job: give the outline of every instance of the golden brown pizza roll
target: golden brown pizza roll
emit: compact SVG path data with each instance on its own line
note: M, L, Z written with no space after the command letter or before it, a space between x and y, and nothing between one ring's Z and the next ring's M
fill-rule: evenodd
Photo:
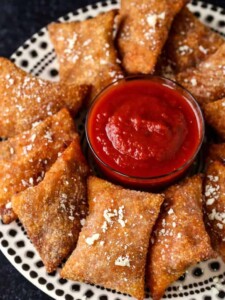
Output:
M20 220L24 226L30 239L38 251L46 267L47 272L51 272L55 270L60 263L69 255L74 248L76 244L81 227L81 223L83 222L87 212L86 189L86 178L88 174L88 167L82 154L78 139L76 139L70 145L55 162L45 176L42 182L34 187L30 187L26 190L16 195L12 198L12 204L13 208L18 215Z
M15 194L39 183L43 178L46 172L55 161L57 158L73 140L80 140L76 132L74 123L69 113L66 109L63 109L54 115L49 117L39 124L30 130L0 143L0 215L4 223L8 223L16 219L16 216L11 207L11 197Z
M159 212L161 204L164 198L160 195L134 191L125 189L95 177L91 177L88 181L88 189L89 215L79 237L77 247L74 251L62 270L61 275L64 278L98 284L108 288L132 295L140 300L144 298L144 280L145 266L150 234Z
M114 46L113 37L113 33L114 19L117 12L114 10L100 15L94 18L80 22L60 23L54 23L49 25L48 28L58 59L60 67L59 70L61 80L68 83L85 84L92 85L92 91L89 102L106 86L116 80L124 76L118 63L117 54Z
M22 132L22 131L29 130L35 122L42 120L51 115L56 113L61 109L65 107L70 111L73 116L77 113L88 91L88 86L84 85L79 86L72 84L52 83L35 77L16 67L13 63L6 59L0 57L0 92L1 96L0 103L1 107L0 114L0 137L11 137Z
M211 103L206 104L203 108L206 122L214 128L219 135L224 141L225 137L225 98L213 102Z
M206 260L214 256L210 243L210 239L207 233L203 222L202 203L202 181L199 175L185 180L181 183L170 187L165 193L165 200L162 211L154 229L150 245L149 260L147 266L147 284L154 300L159 300L163 295L167 287L181 276L189 266L193 265L201 261Z
M166 72L171 69L175 73L181 72L190 67L194 67L209 56L217 51L218 48L225 42L223 38L218 34L214 32L208 27L201 22L186 6L176 17L173 23L166 43L164 48L163 53L158 66L161 70L161 75L166 75Z
M225 263L225 167L222 163L218 161L213 161L209 166L207 170L205 184L205 196L204 207L206 215L206 219L207 219L206 223L209 234L210 235L213 247L216 251L222 258Z
M152 73L165 42L166 42L172 22L175 16L188 1L186 0L177 0L173 1L165 0L157 1L159 0L121 0L120 19L120 25L117 42L122 61L122 65L128 74L142 73L147 74Z
M223 44L217 51L202 62L195 68L190 68L185 71L181 72L176 76L176 80L187 89L192 93L201 106L203 106L208 103L222 98L225 96L224 78L225 66L225 44Z

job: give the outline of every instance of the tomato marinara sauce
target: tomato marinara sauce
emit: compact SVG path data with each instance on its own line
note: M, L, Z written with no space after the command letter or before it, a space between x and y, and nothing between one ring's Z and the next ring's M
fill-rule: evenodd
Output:
M109 177L126 184L139 182L138 186L152 184L152 179L161 178L165 176L170 178L162 180L156 180L155 183L159 182L164 183L170 181L176 171L180 172L183 166L192 161L201 144L204 125L200 123L199 117L200 109L196 111L196 103L187 99L187 93L182 93L180 88L171 81L157 77L141 78L122 80L106 88L96 99L89 112L86 127L88 140L98 162Z

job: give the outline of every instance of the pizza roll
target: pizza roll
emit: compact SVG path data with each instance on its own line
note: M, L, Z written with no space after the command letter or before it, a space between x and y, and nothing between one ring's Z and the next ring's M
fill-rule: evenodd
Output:
M66 109L63 109L55 115L49 117L39 124L30 130L0 143L0 215L4 223L9 223L17 218L11 207L11 197L15 194L39 183L43 178L46 172L55 161L57 158L74 139L79 140L79 138L76 132L74 123L69 113Z
M123 74L119 65L113 39L113 33L114 19L117 12L114 10L100 15L94 18L80 22L60 23L49 24L48 29L58 58L60 78L63 82L81 84L87 84L92 86L92 90L89 101L89 104L101 90L114 81L118 79L123 78Z
M225 63L225 44L223 44L217 51L202 62L195 68L190 68L176 75L176 80L187 89L189 90L203 108L205 104L223 98L225 95L224 81Z
M205 184L205 196L204 207L206 215L206 219L207 219L206 223L209 234L210 235L213 247L216 251L222 258L225 263L225 167L222 162L218 161L213 161L209 166L207 170Z
M11 137L24 131L32 128L32 124L44 119L49 116L56 113L61 109L67 107L73 116L77 113L88 91L88 86L84 85L79 86L72 84L53 83L35 77L18 68L18 67L8 60L4 58L0 58L0 93L1 95L0 104L2 108L0 111L0 137Z
M12 198L12 204L13 208L18 215L20 220L24 226L30 239L38 251L45 265L47 272L51 272L55 270L60 263L72 252L76 244L82 223L87 213L86 188L86 178L88 174L88 167L82 154L78 140L76 138L55 162L45 176L42 182L34 187L30 187L26 190L16 195Z
M134 191L125 189L95 177L91 177L88 181L88 189L89 215L79 237L77 247L74 251L62 270L61 274L63 278L92 283L101 285L105 287L129 294L139 299L144 299L144 280L145 266L150 234L153 226L159 213L160 206L164 198L160 195Z
M149 260L147 266L147 284L154 300L161 299L167 287L181 276L186 271L188 267L204 260L215 256L210 244L210 239L207 233L203 222L202 203L202 182L200 176L196 176L191 178L186 179L182 183L172 186L165 191L165 200L162 211L155 227L151 240L149 254Z
M128 74L144 73L145 74L153 73L157 60L166 41L173 20L175 16L187 2L187 0L177 0L173 1L165 0L157 1L159 0L121 0L120 19L120 25L117 40L119 50L122 60L122 65Z
M224 140L225 138L225 122L224 124L225 116L225 98L206 104L203 108L206 122L214 128L220 137Z
M162 56L158 67L161 69L161 75L167 75L168 70L172 69L174 73L177 73L186 70L187 68L194 67L209 56L217 51L218 48L224 43L224 39L218 34L214 32L208 27L201 22L186 6L176 17L173 23L170 31L169 36L165 45Z

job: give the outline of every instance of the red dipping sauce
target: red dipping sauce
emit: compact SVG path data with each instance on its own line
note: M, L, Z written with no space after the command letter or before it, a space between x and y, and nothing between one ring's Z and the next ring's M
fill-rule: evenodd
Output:
M142 76L138 77L132 77L118 81L105 89L95 100L88 114L86 126L87 139L97 162L104 173L109 177L123 184L138 187L151 188L165 185L179 177L184 173L194 159L201 145L204 132L204 126L202 114L200 109L196 102L190 94L172 81L159 77L147 76Z

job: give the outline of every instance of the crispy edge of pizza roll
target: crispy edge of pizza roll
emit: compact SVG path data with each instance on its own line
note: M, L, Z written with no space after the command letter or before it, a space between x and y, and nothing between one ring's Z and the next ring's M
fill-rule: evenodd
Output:
M158 64L156 68L161 75L165 75L169 72L176 74L176 73L184 71L188 68L197 66L200 62L204 60L209 56L217 51L217 50L225 41L222 36L217 33L213 31L199 20L186 6L176 16L172 25L169 35Z
M206 122L214 128L220 137L224 140L225 140L225 126L224 122L225 116L225 98L206 104L203 108L204 113Z
M57 159L59 154L63 152L72 141L79 138L75 128L74 122L67 109L62 109L56 114L49 117L39 124L30 130L0 143L0 214L4 223L9 223L16 219L17 217L11 206L11 199L13 195L30 187L37 184L43 179L45 173Z
M27 73L18 67L6 58L0 57L0 92L1 96L0 103L2 108L0 111L0 137L11 137L24 131L31 129L33 124L46 118L51 115L56 113L61 109L66 107L74 117L82 105L82 104L89 91L89 86L83 85L68 84L48 81L37 78Z
M97 17L79 22L59 23L53 23L48 26L48 30L57 55L60 67L60 78L63 82L92 85L92 90L89 99L88 104L90 104L97 94L104 88L111 83L123 77L123 73L120 67L116 49L114 45L113 36L114 20L117 13L116 9L108 12L100 14Z
M78 139L73 141L52 166L41 183L22 192L12 198L12 204L13 208L18 215L20 220L24 226L30 239L38 251L45 265L47 272L51 272L55 270L60 263L71 253L75 246L80 232L82 220L86 217L87 210L86 191L86 180L89 169L81 151Z
M206 174L205 183L205 192L204 209L206 220L206 224L211 240L213 247L217 253L221 256L225 263L225 167L223 163L219 161L215 160L209 164Z
M149 260L147 264L147 286L149 287L153 299L158 300L162 297L167 287L181 276L189 266L196 264L198 262L214 257L214 252L211 247L210 243L210 239L205 229L203 220L202 203L202 181L199 175L186 179L182 182L172 186L165 191L165 201L159 218L155 226L151 239L149 254Z
M179 0L173 1L163 0L159 1L155 0L146 0L142 1L136 0L122 0L121 3L119 29L117 36L117 42L120 55L122 59L122 65L128 74L134 74L141 73L148 74L153 73L158 58L165 43L173 20L176 15L188 1L186 0Z
M90 177L88 183L89 215L79 237L77 247L74 251L62 270L61 275L64 278L92 283L98 284L108 288L132 295L138 299L144 299L144 278L146 258L149 243L150 233L158 215L162 203L165 198L161 195L153 194L128 190L95 177Z

